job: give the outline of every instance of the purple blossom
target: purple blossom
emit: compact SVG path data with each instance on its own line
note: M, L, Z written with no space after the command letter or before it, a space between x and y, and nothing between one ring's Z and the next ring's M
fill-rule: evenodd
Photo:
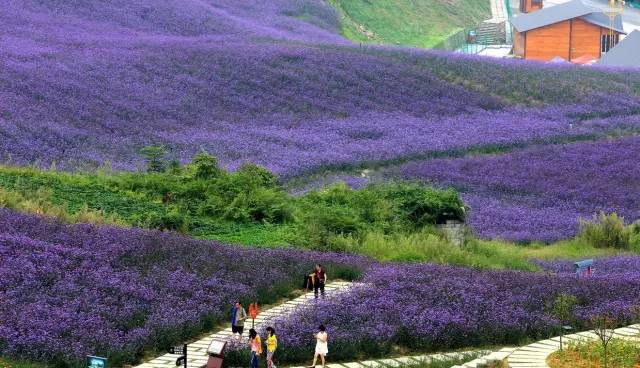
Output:
M465 201L472 208L469 217L472 227L481 236L521 241L534 240L551 241L575 235L580 218L590 219L597 212L616 212L630 222L640 218L640 162L636 159L640 154L640 139L636 137L540 147L507 154L450 159L440 159L406 164L399 171L404 178L417 178L445 186L453 186L460 190Z
M71 226L0 210L0 339L0 353L16 357L49 361L57 357L70 361L81 359L84 355L117 353L128 361L139 357L144 348L165 348L169 344L183 341L203 329L205 320L220 320L228 317L231 302L238 299L256 301L259 292L273 292L272 287L284 286L294 288L315 262L352 267L366 268L367 262L360 257L282 249L263 250L229 246L214 242L199 241L169 233L84 225Z

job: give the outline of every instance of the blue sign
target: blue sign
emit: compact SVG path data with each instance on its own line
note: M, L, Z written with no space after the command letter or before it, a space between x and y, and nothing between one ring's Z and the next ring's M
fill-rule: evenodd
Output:
M87 356L86 361L86 368L106 368L107 364L107 359L102 357L91 356Z

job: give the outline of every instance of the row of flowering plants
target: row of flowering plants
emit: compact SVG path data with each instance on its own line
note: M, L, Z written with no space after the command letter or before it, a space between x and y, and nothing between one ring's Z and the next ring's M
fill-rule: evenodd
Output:
M500 155L428 160L408 163L397 170L403 178L417 179L447 187L454 187L459 190L470 209L469 222L478 235L489 238L501 238L516 241L553 241L574 236L577 231L580 219L589 219L598 212L617 213L630 223L640 218L640 202L638 196L640 177L640 162L636 159L640 154L640 140L637 136L569 144L535 147Z
M335 277L354 278L366 267L367 261L354 256L306 252L289 249L252 249L196 240L167 233L110 227L101 228L88 225L67 225L31 216L20 215L0 209L0 353L12 357L55 363L76 364L87 354L97 354L109 357L113 366L128 362L136 362L144 351L162 349L197 335L229 317L232 303L236 300L264 303L272 302L299 287L303 276L318 262L326 264Z
M517 344L528 340L546 338L558 332L559 321L554 318L553 307L559 295L573 295L578 301L575 311L575 329L588 329L593 316L606 312L622 324L631 322L640 300L639 257L628 257L619 259L596 261L596 267L611 268L599 277L576 279L575 275L569 272L568 262L548 264L547 270L563 270L559 273L551 272L530 273L511 271L483 271L463 268L425 264L410 265L404 264L377 265L372 267L364 278L362 286L347 295L321 302L292 316L283 318L274 323L281 346L277 356L283 362L298 362L305 359L314 348L312 334L319 324L324 324L329 334L329 353L332 360L350 360L365 357L383 356L398 349L424 352L476 346ZM240 363L246 353L241 349L227 356L232 362Z

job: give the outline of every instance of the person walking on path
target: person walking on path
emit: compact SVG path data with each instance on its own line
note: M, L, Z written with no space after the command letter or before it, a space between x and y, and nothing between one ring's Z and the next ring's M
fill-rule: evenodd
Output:
M315 272L309 276L313 277L314 293L316 300L320 291L323 299L325 295L325 284L327 280L327 275L325 270L320 264L316 264L314 271Z
M241 303L238 300L234 305L233 309L232 324L232 334L235 335L236 333L240 336L237 338L241 341L244 328L244 321L246 320L247 316L246 312Z
M273 327L267 327L266 332L267 330L266 346L267 344L267 353L266 358L267 364L267 368L276 368L273 362L273 355L277 348L277 344L278 344L276 335Z
M320 356L322 365L323 368L325 367L325 357L328 353L328 335L326 329L324 325L319 325L319 332L313 336L316 338L316 344L314 356L312 365L307 368L315 368L318 356Z
M260 337L257 333L255 329L249 329L249 341L251 352L251 368L258 368L258 357L262 352L262 345Z

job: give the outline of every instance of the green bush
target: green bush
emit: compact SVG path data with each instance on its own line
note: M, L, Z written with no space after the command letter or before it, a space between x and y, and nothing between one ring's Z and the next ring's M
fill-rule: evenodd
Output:
M189 229L189 221L186 215L176 210L174 210L164 213L158 213L154 212L149 214L147 226L150 228L162 230L170 230L183 232L187 232Z
M629 249L631 244L631 238L632 232L630 227L625 226L624 218L614 213L608 215L602 212L598 216L594 216L593 221L581 221L579 233L579 237L591 246L598 248L606 248Z
M359 190L352 189L342 182L323 189L310 192L299 199L298 210L300 242L314 248L342 251L346 250L357 251L367 233L377 232L383 235L411 233L450 219L464 220L464 205L457 193L452 190L440 190L416 183L393 182L371 185Z

